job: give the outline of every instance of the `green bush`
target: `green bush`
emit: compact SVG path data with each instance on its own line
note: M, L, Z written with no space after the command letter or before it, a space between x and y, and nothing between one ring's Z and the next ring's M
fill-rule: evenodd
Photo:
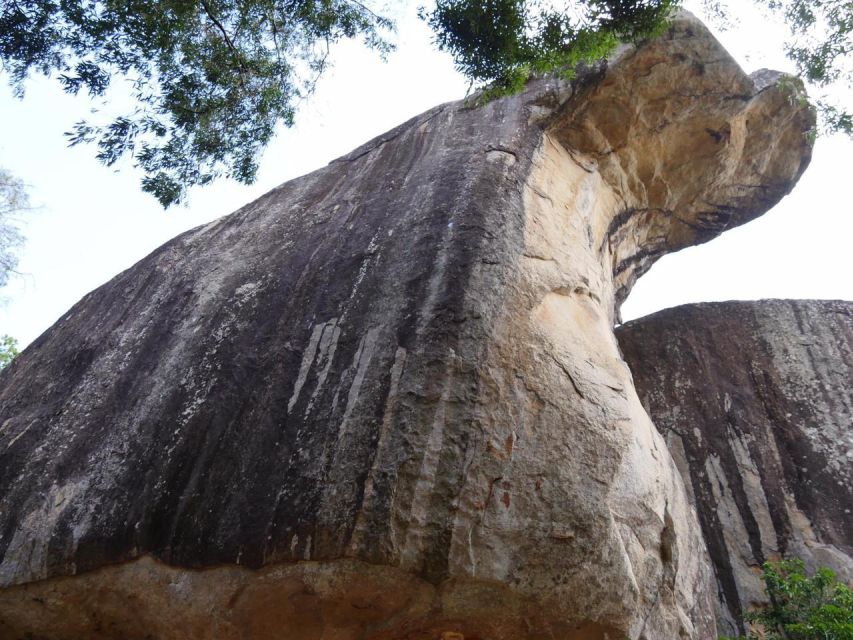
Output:
M754 625L761 634L754 632L747 636L746 640L853 640L853 590L837 580L835 574L828 568L819 568L812 578L806 575L803 562L797 559L763 564L763 578L769 601L767 608L747 614L746 620Z
M0 370L6 367L18 354L17 342L15 338L7 335L2 335L0 338Z

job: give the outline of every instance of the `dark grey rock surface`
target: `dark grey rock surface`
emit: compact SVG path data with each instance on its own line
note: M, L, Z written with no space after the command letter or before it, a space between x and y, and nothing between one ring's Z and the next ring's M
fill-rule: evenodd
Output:
M619 327L616 333L626 361L631 367L637 391L655 424L666 439L695 504L716 573L720 602L721 632L733 633L746 609L764 602L760 578L760 564L783 556L804 558L809 569L828 565L845 581L853 580L853 302L825 301L763 300L689 305L666 310Z

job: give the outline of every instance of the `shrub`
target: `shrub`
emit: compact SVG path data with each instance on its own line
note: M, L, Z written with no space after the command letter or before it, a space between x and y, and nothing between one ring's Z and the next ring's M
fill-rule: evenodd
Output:
M745 640L853 640L853 590L839 581L831 569L821 568L811 577L807 577L802 560L795 559L763 564L763 578L769 601L767 607L747 614L746 620L756 626L757 632L750 633Z

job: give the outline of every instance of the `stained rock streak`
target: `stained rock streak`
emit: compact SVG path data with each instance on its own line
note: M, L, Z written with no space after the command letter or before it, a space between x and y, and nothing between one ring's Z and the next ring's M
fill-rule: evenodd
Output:
M162 638L207 638L232 624L226 603L255 588L258 632L238 622L219 638L427 638L448 631L481 638L715 638L712 575L701 534L676 466L640 403L611 329L618 307L634 281L659 255L708 239L765 211L788 191L809 161L813 117L794 84L777 76L746 77L699 22L682 14L662 39L622 49L606 64L582 72L574 83L537 79L521 94L474 108L462 102L439 106L307 176L288 182L230 216L183 234L80 301L0 376L0 588L0 630L12 637L130 637L149 623L73 595L76 583L87 592L128 593L123 585L139 583L135 612L155 611L175 584L193 583L191 600L208 613L197 626L176 623L150 632ZM351 595L378 583L395 593L364 616ZM298 607L276 607L307 594L327 612L308 625ZM82 627L63 627L61 610L82 611Z

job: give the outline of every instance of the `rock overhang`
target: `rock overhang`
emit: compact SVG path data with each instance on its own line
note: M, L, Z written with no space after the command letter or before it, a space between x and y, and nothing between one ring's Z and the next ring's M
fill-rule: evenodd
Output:
M610 244L616 307L627 297L635 281L662 255L708 241L767 212L791 190L810 162L817 118L799 78L762 68L748 76L703 23L686 11L680 11L663 37L636 46L624 44L606 63L581 73L572 87L558 83L550 88L551 106L542 126L591 171L597 171L614 191L620 203L600 240Z
M75 607L75 583L110 589L113 563L121 585L157 558L151 584L167 585L149 597L152 612L176 575L192 579L192 568L243 565L276 592L302 594L318 587L298 574L316 565L334 576L342 559L388 568L388 587L410 576L414 591L458 585L507 595L506 637L543 634L564 637L712 637L707 563L675 469L635 395L612 333L612 312L637 276L662 254L705 239L761 211L791 185L809 156L793 125L764 127L756 137L742 113L772 87L763 74L756 86L727 58L697 76L697 64L726 55L699 23L682 15L662 40L624 48L608 63L568 85L541 78L521 93L473 109L456 102L428 111L313 174L288 182L235 214L177 238L83 300L20 357L0 382L0 561L1 604L18 611L15 594L65 593L58 607ZM445 608L441 625L462 617L468 635L486 632L495 597L455 598ZM807 118L799 101L772 101L756 111L758 124ZM728 191L735 178L778 176L770 198ZM384 628L425 632L437 623L407 612ZM679 94L679 83L730 83L724 90ZM697 206L720 192L729 194L706 220ZM318 596L335 604L338 592L323 578ZM353 634L381 628L353 616ZM224 586L205 578L197 601ZM34 606L14 630L41 618Z

